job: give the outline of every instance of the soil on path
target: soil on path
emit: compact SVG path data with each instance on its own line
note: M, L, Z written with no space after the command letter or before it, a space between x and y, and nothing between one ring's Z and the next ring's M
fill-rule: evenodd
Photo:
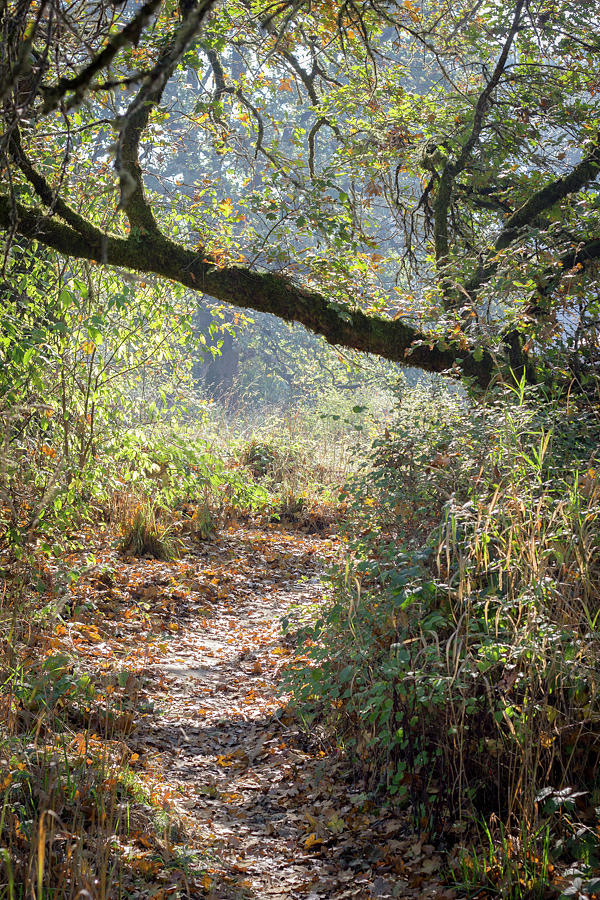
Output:
M409 822L377 808L352 768L314 733L310 734L286 712L285 698L278 691L281 675L293 652L292 642L282 631L281 620L321 601L320 571L336 549L334 539L289 532L280 528L236 529L198 547L181 563L132 563L131 570L138 596L153 601L162 585L185 576L186 590L177 593L170 613L169 638L147 664L144 692L153 709L140 722L127 743L140 755L140 763L160 776L171 799L168 806L180 816L191 849L190 896L246 900L321 900L325 898L453 898L455 894L436 880L442 862L434 847L410 831Z

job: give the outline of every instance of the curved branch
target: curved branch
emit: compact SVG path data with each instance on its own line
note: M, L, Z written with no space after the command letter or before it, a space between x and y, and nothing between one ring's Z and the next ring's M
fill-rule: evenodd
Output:
M254 158L256 159L260 152L277 170L278 164L273 154L264 147L264 138L265 132L263 120L259 111L239 87L227 84L224 71L219 57L214 48L204 48L215 80L216 89L214 95L216 101L224 94L235 96L252 115L256 123L256 140ZM300 182L288 174L287 179L297 187L301 187ZM215 114L214 119L222 125L226 124Z
M499 252L509 246L518 235L520 229L534 222L538 215L548 209L567 196L580 190L587 184L595 179L600 172L600 144L596 143L591 152L568 174L545 186L531 196L505 223L496 241L495 252Z
M287 63L298 76L302 82L309 98L316 111L319 105L320 99L315 88L315 77L319 74L324 77L315 59L312 72L307 72L294 55L284 47L277 46L277 52ZM309 133L309 170L311 177L314 177L315 138L317 133L323 125L328 126L338 139L342 140L342 135L338 126L331 122L327 117L321 115ZM263 27L272 32L263 21Z
M249 110L256 122L257 131L256 136L256 143L254 157L257 158L259 152L263 153L272 161L272 156L265 150L263 145L264 137L264 125L259 111L243 93L239 88L235 90L235 94L243 105Z
M156 63L124 115L117 120L115 124L119 132L115 162L120 184L120 199L119 208L123 209L131 225L149 233L158 233L159 229L150 206L146 198L139 158L139 145L142 133L147 127L151 110L160 102L165 87L186 49L196 36L207 14L217 0L199 0L196 6L191 9L171 39L162 50Z
M323 118L319 118L312 127L308 135L308 148L309 146L308 162L309 172L312 178L316 177L314 168L316 136L321 128L329 123Z
M96 240L102 236L102 231L70 207L51 187L44 177L36 171L22 148L19 130L15 124L10 136L9 149L17 165L42 201L51 211L55 212L78 233L90 240Z
M443 272L447 264L449 251L448 218L451 205L454 180L464 169L474 148L479 140L492 95L499 83L505 68L509 53L518 30L521 17L526 0L516 0L511 26L491 76L476 102L471 130L456 159L450 159L445 163L441 172L437 191L434 201L434 237L436 264L442 275L442 287L446 307L451 308L457 305L457 298Z
M45 98L41 111L42 116L58 108L62 99L70 92L74 92L74 97L68 103L76 102L84 96L95 75L100 71L110 65L120 49L132 44L136 44L143 30L161 4L163 0L148 0L131 21L119 32L112 37L100 53L80 72L72 78L61 78L57 84L51 87L42 86L41 91Z
M217 52L212 48L203 47L210 64L212 70L216 88L214 95L214 100L219 100L220 96L225 93L233 93L233 88L227 85L224 71Z
M492 278L498 269L500 262L498 255L520 237L527 226L533 226L540 215L568 196L579 191L588 184L596 179L600 173L600 143L597 143L589 154L568 174L546 185L535 193L505 221L492 248L487 255L487 260L473 277L465 286L467 293L472 297Z
M454 372L475 380L482 387L488 387L498 369L493 356L488 350L469 351L452 342L429 334L402 320L386 318L343 306L314 291L305 288L280 275L257 272L243 266L231 266L219 269L208 263L204 257L158 234L137 234L126 239L101 234L89 240L72 227L40 212L17 203L17 231L25 237L38 241L70 257L90 260L146 274L155 274L238 307L271 313L287 321L299 322L331 343L373 354L430 372ZM15 227L10 198L0 194L0 228Z
M463 169L468 161L471 153L479 140L485 117L490 104L492 95L499 83L505 68L510 51L519 28L519 24L525 4L525 0L517 0L511 26L491 77L479 97L476 104L471 132L458 157L450 166L451 175L454 179Z

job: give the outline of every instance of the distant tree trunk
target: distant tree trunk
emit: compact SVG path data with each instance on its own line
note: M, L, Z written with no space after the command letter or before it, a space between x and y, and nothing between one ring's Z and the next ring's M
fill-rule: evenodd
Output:
M235 383L239 370L239 349L236 344L234 336L228 331L217 334L210 334L210 326L214 320L210 312L205 308L199 306L194 315L194 327L197 334L202 334L206 339L208 347L222 342L219 355L214 356L208 349L203 358L197 360L194 366L194 377L204 385L210 396L216 400L233 402Z

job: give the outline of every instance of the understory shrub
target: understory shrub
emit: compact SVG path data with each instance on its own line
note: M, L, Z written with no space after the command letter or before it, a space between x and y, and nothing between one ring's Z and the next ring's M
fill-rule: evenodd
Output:
M595 463L600 425L595 409L582 401L560 404L518 384L496 400L474 407L458 393L410 390L402 397L394 424L374 443L369 463L347 486L348 519L344 568L331 572L329 603L299 629L299 653L290 677L294 700L308 721L323 720L389 796L410 806L417 825L432 834L462 833L467 818L494 815L507 824L518 820L533 830L558 810L564 827L566 803L576 823L578 809L588 823L600 801L600 682L600 482ZM596 854L566 844L562 834L561 853L583 859L592 869Z

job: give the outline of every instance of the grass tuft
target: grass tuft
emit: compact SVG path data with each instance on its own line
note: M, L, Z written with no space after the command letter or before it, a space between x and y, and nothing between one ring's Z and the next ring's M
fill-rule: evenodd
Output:
M119 551L125 555L143 558L162 560L173 559L177 554L177 543L174 536L174 529L172 523L165 523L156 507L150 504L137 504L131 515L122 526L122 534L118 547Z

